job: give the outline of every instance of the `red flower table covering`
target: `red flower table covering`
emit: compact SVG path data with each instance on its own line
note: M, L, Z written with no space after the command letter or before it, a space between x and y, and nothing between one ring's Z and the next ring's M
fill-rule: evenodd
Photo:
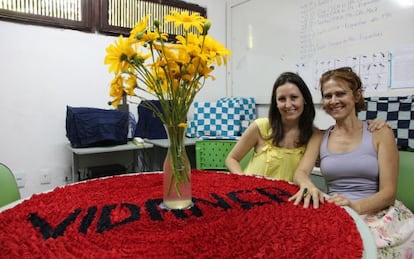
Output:
M172 211L162 210L158 206L162 199L162 174L158 173L127 175L98 179L57 188L51 192L35 195L13 208L0 213L0 257L7 258L217 258L361 258L363 253L362 239L352 217L342 208L326 203L319 209L305 209L300 206L296 207L286 200L299 188L284 181L276 181L255 177L216 172L193 171L192 176L194 206L190 209L182 211Z

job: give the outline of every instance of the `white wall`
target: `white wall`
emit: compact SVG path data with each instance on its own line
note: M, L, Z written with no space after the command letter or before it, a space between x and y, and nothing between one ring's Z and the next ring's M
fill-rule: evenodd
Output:
M367 89L363 96L403 96L412 94L413 89L389 89L387 80L390 76L388 72L373 72L368 68L379 63L386 68L389 64L387 53L406 47L414 45L414 34L411 30L414 26L414 8L408 4L403 5L400 1L350 1L346 0L324 1L304 0L300 1L282 0L233 0L229 2L228 23L228 45L233 51L234 56L233 60L235 65L231 67L230 80L233 95L241 95L254 96L257 102L266 104L268 100L268 94L278 74L285 71L298 71L309 86L315 102L322 102L318 88L321 73L333 67L351 66L360 74L363 84ZM397 65L392 68L393 76L400 73L405 74ZM374 56L380 52L384 54L384 60ZM378 81L378 75L385 79Z
M14 173L25 178L25 186L20 189L22 197L27 197L32 194L53 188L65 184L65 176L70 174L71 166L71 153L67 147L68 141L65 134L66 105L105 108L111 108L107 106L109 83L112 77L107 71L107 67L103 63L106 47L114 41L115 37L93 33L0 21L0 72L1 84L0 117L1 121L0 134L0 162L10 167ZM211 35L224 44L226 39L225 12L226 1L220 0L193 0L193 2L207 8L208 16L211 20L213 25L210 31ZM214 73L216 80L211 82L207 82L204 89L198 94L197 99L213 100L226 95L226 68L218 68ZM51 184L40 185L40 177L45 172L51 175Z
M319 104L315 104L316 114L314 122L314 125L320 129L326 129L330 126L334 124L335 122L332 117L327 114L322 108L323 107ZM257 109L257 116L260 117L268 117L269 105L265 104L258 104L256 105Z

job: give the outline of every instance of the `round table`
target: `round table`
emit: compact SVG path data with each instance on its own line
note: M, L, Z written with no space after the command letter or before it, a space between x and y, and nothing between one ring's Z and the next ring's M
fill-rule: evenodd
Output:
M158 258L162 257L175 258L244 258L283 255L287 258L303 257L318 258L325 256L355 258L376 258L376 248L367 226L354 211L326 203L318 209L297 207L286 200L298 190L297 186L284 181L271 180L260 177L236 175L223 172L201 171L193 170L192 175L193 198L194 206L187 210L163 210L158 206L162 201L162 173L144 173L118 176L96 179L56 188L49 192L34 195L28 199L19 201L0 209L0 255L23 258L27 255L45 257L85 256L119 258Z

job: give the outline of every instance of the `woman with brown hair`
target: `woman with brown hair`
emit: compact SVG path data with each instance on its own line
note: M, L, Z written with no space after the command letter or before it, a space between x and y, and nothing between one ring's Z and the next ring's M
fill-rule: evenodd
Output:
M230 172L243 173L249 175L261 175L270 178L291 181L293 181L293 175L305 151L307 144L313 133L319 131L313 124L315 116L315 108L309 88L299 75L291 72L285 72L278 77L275 82L271 93L269 113L268 117L256 119L248 128L244 133L241 138L229 154L226 160L226 164ZM240 167L240 162L251 149L255 149L253 156L244 170ZM370 130L374 130L381 127L385 124L382 120L376 118L369 126Z
M393 131L387 126L373 132L368 132L366 123L357 117L357 113L365 108L361 79L349 68L340 68L324 73L320 80L323 105L324 110L335 119L335 124L325 131L313 135L309 142L302 160L295 173L295 181L300 185L300 190L289 199L297 206L303 199L304 207L308 207L312 202L315 209L325 201L341 206L347 206L354 210L361 215L370 228L377 245L379 258L410 258L414 252L414 214L396 199L398 174L398 151ZM327 183L328 193L327 197L311 182L310 173L319 155L321 172Z

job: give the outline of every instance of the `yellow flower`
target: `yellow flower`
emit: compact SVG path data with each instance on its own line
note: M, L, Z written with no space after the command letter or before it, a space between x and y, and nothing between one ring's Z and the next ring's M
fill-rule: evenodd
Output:
M212 64L222 65L226 63L226 58L232 53L220 43L208 35L208 30L211 25L209 20L196 13L192 14L185 12L179 13L174 11L164 19L164 25L172 22L175 28L179 27L184 30L183 35L176 35L176 42L167 42L169 35L161 32L163 26L157 21L153 27L148 24L150 15L147 15L137 23L130 33L129 37L125 39L121 36L111 45L106 50L107 54L103 63L109 66L109 72L114 73L114 78L111 82L109 94L112 99L112 105L116 108L124 96L143 99L144 94L150 95L159 100L161 109L155 106L149 107L169 129L170 141L170 163L175 181L171 180L168 189L168 194L173 187L180 197L180 185L190 180L185 171L181 169L187 167L179 158L183 131L186 127L187 114L196 95L202 88L207 78L214 79L211 73L214 68ZM170 129L177 127L181 130ZM189 32L193 27L197 29Z
M220 43L213 38L211 36L207 35L205 41L205 47L203 50L203 55L212 63L217 63L217 65L222 66L222 60L225 65L227 62L226 57L230 55L232 53Z
M126 79L124 79L125 88L124 89L126 94L130 96L133 96L134 94L134 90L137 86L137 83L136 76L132 74L129 74Z
M133 41L140 41L142 38L147 29L148 24L148 20L150 16L150 14L147 14L142 20L136 23L135 27L131 30L129 39L130 38Z
M180 75L180 69L179 65L175 62L172 61L167 63L167 70L171 78L178 78Z
M187 64L191 61L191 57L189 53L184 49L178 49L177 52L178 52L176 56L176 62L182 64Z
M183 26L186 31L190 29L190 27L194 27L198 30L199 34L203 32L203 27L204 23L208 22L208 20L197 13L194 13L190 15L188 11L185 11L181 13L179 13L176 11L172 11L172 15L167 15L165 18L166 23L173 22L175 23L175 27L179 27L180 25L184 25Z
M147 42L151 41L155 41L159 39L161 37L163 41L167 41L168 39L168 35L166 33L162 33L161 35L156 32L147 32L143 37L143 41Z
M129 60L135 53L132 47L129 39L124 39L122 35L121 35L114 44L106 48L107 54L104 61L104 64L109 65L109 72L113 72L116 74L124 70L126 70L129 65Z
M202 37L199 38L198 36L192 33L187 33L189 34L185 37L179 35L176 37L177 41L180 45L178 46L182 49L184 48L187 53L192 56L197 56L201 54L202 42Z
M226 63L226 58L232 53L208 34L208 30L211 25L209 20L196 13L192 14L185 12L179 13L175 11L165 17L164 24L173 23L175 27L183 27L185 33L176 36L176 42L167 42L168 35L159 31L163 26L157 21L154 27L149 26L149 15L147 15L137 23L130 33L130 37L125 39L121 36L106 49L105 65L109 65L109 71L115 73L115 79L111 82L110 95L113 99L112 103L115 108L125 94L130 97L140 97L144 93L148 93L160 101L163 112L159 110L154 110L164 124L175 125L185 122L188 111L196 95L202 88L206 78L214 79L211 73L214 69L213 64L220 66ZM192 27L197 28L196 33L188 31Z
M123 79L121 75L117 75L111 82L110 87L110 96L115 98L113 100L111 103L114 107L117 107L122 98L124 93L123 86Z
M140 64L140 63L144 63L147 59L152 57L151 53L148 53L138 52L134 54L132 58L134 59L134 62Z
M215 79L211 74L214 69L214 65L225 65L227 57L232 53L222 45L222 44L207 34L211 25L210 21L196 13L192 13L173 11L165 17L164 24L154 20L155 26L149 26L150 14L143 17L132 29L128 38L121 36L107 48L104 63L109 66L109 71L114 73L115 77L111 83L110 95L113 99L112 105L116 107L124 95L141 98L144 92L151 95L160 101L163 112L159 110L154 111L164 124L175 125L185 122L188 111L196 95L202 88L206 79ZM173 23L174 27L182 27L183 31L182 35L176 35L176 42L167 42L169 35L159 31L169 23ZM190 32L193 27L197 29Z

